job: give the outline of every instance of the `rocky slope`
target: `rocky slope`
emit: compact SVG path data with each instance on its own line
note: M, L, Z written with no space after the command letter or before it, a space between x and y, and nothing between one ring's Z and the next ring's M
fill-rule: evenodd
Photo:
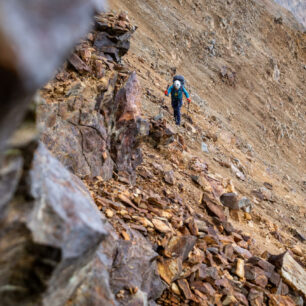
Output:
M270 86L270 93L284 95L284 85L302 90L303 74L290 83L279 78L278 64L273 63L273 73L263 78L261 68L250 79L257 95L247 89L248 82L241 80L243 73L235 65L249 63L244 72L248 74L257 56L263 57L277 51L273 42L264 50L260 43L257 50L264 52L254 55L254 40L242 56L231 40L228 52L224 49L223 32L228 30L214 12L223 12L225 25L229 14L238 9L231 21L238 27L243 26L238 17L240 12L253 18L245 21L245 33L251 34L250 28L261 18L280 32L295 35L294 55L291 59L290 73L299 71L300 59L304 57L303 36L293 28L281 24L261 7L244 7L228 1L229 7L221 9L221 2L205 3L208 12L213 15L210 25L215 31L201 35L201 24L195 24L186 32L177 32L168 56L156 41L151 40L159 26L169 37L173 27L180 30L184 28L176 19L186 12L186 18L201 18L203 2L171 2L159 7L154 1L134 1L130 13L141 27L136 31L127 14L100 14L95 17L94 30L77 45L67 61L57 72L53 80L44 86L35 99L40 141L33 125L33 109L29 112L22 126L9 142L10 149L4 156L1 168L1 237L0 242L1 300L4 305L119 305L213 305L302 305L305 298L305 252L303 222L291 197L285 198L292 207L294 217L285 226L276 215L287 211L281 195L288 195L288 188L297 188L297 181L279 183L283 168L275 169L266 161L273 163L275 152L266 153L248 142L267 133L265 145L275 144L274 136L265 131L261 134L246 127L246 118L254 129L257 106L255 96L259 99L258 85ZM187 76L196 64L198 69L188 80L194 102L189 113L185 114L183 126L178 128L173 125L171 110L160 94L171 74L188 64L181 61L181 67L174 67L182 54L195 56L186 72ZM242 130L236 124L235 111L241 110L235 100L246 92L254 105L249 105L241 121ZM283 149L278 158L287 161L286 145L289 137L293 153L302 150L294 137L283 136L281 126L279 147ZM206 85L212 95L220 91L224 93L208 103L196 81L201 76L205 82L209 78L216 88ZM298 113L287 112L283 117L271 101L271 111L286 126ZM297 93L289 92L295 100L291 102L298 111L303 111L302 97ZM290 158L287 162L289 175L295 177L291 168L306 161ZM268 218L261 213L276 203L277 211ZM212 34L216 36L216 42L198 54ZM24 104L31 91L20 91L17 98ZM221 104L227 101L233 110L224 114ZM123 8L129 3L114 2L112 6ZM200 70L201 60L208 64L209 70ZM76 6L85 15L81 0ZM301 190L296 190L296 201L300 200ZM32 89L49 76L45 74ZM229 40L239 34L230 31ZM37 43L35 51L44 53ZM132 52L128 53L133 33ZM303 122L297 120L295 125L303 127ZM216 102L217 109L213 109L211 102ZM13 124L4 139L13 131ZM60 8L54 3L54 13ZM16 89L12 82L8 88ZM196 37L202 37L203 45Z
M304 96L305 92L305 33L296 30L296 21L283 10L283 24L278 23L280 12L276 10L279 6L274 3L266 1L252 1L247 5L241 2L205 1L194 3L190 1L172 1L158 5L153 1L135 1L132 8L120 1L113 1L113 8L125 8L134 19L136 23L141 25L142 31L136 31L130 52L126 61L137 70L141 78L141 83L146 90L143 99L143 113L147 116L158 114L163 92L175 71L185 75L193 101L189 114L195 124L196 131L190 138L187 131L180 130L192 153L201 157L201 142L205 141L211 154L205 154L205 160L216 174L231 179L238 190L252 199L257 191L265 187L264 182L273 185L273 198L271 202L259 201L255 208L260 223L274 223L285 235L290 245L296 245L290 238L294 232L304 230L305 207L303 203L305 198L304 176L305 162L304 154L305 146L305 123L303 119L305 110ZM231 164L244 169L245 180L241 180L234 175ZM267 231L259 233L266 238L260 240L270 248L274 240ZM219 167L227 163L228 167Z
M296 17L299 22L303 24L306 29L306 5L305 1L295 0L296 1L280 0L276 0L276 2L284 7L293 13Z
M123 248L125 243L139 244L139 237L147 242L152 254L150 268L157 269L166 289L157 302L161 304L238 304L286 303L290 304L301 303L302 299L295 290L303 292L306 285L293 277L294 273L301 273L300 279L304 278L305 271L293 258L304 261L300 248L293 249L297 255L285 252L283 256L289 260L286 268L282 264L278 267L276 258L268 253L262 254L258 248L260 244L244 232L233 227L229 220L245 223L253 219L251 212L254 205L249 199L237 194L231 181L214 174L207 163L200 157L189 143L200 128L195 120L186 115L183 127L176 130L172 123L170 110L164 105L157 117L147 112L148 122L140 118L140 106L137 102L129 116L121 111L126 110L125 102L140 100L135 73L128 78L128 66L122 66L115 50L133 30L124 14L116 18L111 14L96 18L96 31L92 33L79 45L71 58L77 58L78 62L71 60L40 93L45 101L39 108L40 125L47 123L47 129L42 126L43 134L42 139L59 159L73 171L84 179L97 205L115 229ZM150 292L143 276L137 277L139 265L146 269L147 259L132 251L118 249L110 274L110 283L118 302L124 305L134 300L143 300L143 292L156 299L162 293L163 288L157 276L148 278L155 284ZM133 136L135 128L134 121L142 122L143 129L138 129L142 149L143 161L137 171L136 181L131 182L121 169L120 160L116 160L117 152L125 152L126 160L132 160L133 155L128 153L134 146ZM83 127L98 129L104 127L106 144L94 146L96 152L91 156L93 149L83 143L100 144L89 134L82 138L76 133L71 133L64 122L71 123L81 131ZM84 166L73 168L66 158L75 155L83 158L91 166L87 174L78 173ZM106 171L112 175L105 178L103 169L104 153L113 161L114 178L107 182L113 175L113 171ZM268 190L274 187L267 184L268 188L260 189L254 193L259 199L273 201L273 193ZM228 165L241 180L245 180L244 168L238 163ZM114 117L109 116L109 95L101 96L98 91L113 92L116 92L111 98ZM149 89L145 93L151 103L161 103ZM292 288L282 282L279 274L283 269L288 269L289 275L284 275L284 279ZM116 271L118 258L131 263L121 267ZM281 237L277 228L271 223L271 235ZM114 141L117 136L129 135L129 141ZM119 135L116 120L123 121ZM113 73L120 77L113 86ZM101 61L103 74L97 73ZM86 124L82 118L86 115L89 119ZM127 84L117 92L123 81ZM128 100L120 100L120 96L125 96ZM125 171L131 174L135 168ZM143 270L144 275L153 275ZM74 149L77 142L80 149ZM116 27L120 24L125 30ZM223 206L230 209L225 212ZM96 127L93 122L100 122ZM125 103L120 106L117 101ZM101 120L93 119L101 116ZM98 170L102 173L92 173ZM77 92L72 94L75 87ZM57 143L62 149L58 150Z

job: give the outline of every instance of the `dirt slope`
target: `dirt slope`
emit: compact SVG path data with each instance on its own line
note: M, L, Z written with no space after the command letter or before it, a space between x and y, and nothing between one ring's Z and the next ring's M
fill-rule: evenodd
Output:
M300 22L306 27L306 2L302 0L280 0L276 0L277 4L278 3L293 13Z
M207 161L212 172L224 178L232 180L238 192L249 197L255 202L254 219L246 224L241 222L236 225L252 232L269 251L279 249L280 245L267 224L277 227L289 245L294 246L297 242L293 236L296 229L305 235L305 119L306 35L296 30L290 14L284 23L278 20L279 12L269 13L263 1L258 2L230 1L143 1L135 1L112 1L112 8L116 10L126 10L139 28L133 38L131 51L125 60L139 75L144 89L143 100L143 114L148 117L158 114L164 91L174 72L184 74L187 80L187 88L191 93L193 102L190 114L196 128L195 135L183 128L178 130L184 138L192 154L202 157ZM254 191L264 188L264 182L272 185L270 201L258 199L254 195ZM244 181L239 180L230 168L219 166L225 163L239 165L247 177ZM208 145L210 153L205 155L201 150L201 143L203 139ZM170 113L165 112L167 120L173 124ZM173 163L167 161L170 168ZM169 100L165 103L170 107Z

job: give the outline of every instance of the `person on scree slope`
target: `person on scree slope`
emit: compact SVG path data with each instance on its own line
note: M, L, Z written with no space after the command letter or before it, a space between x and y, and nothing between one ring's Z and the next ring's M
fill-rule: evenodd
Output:
M184 77L180 76L175 76L173 79L173 85L172 85L165 91L165 95L168 96L171 94L171 103L174 113L174 117L176 124L176 125L180 125L181 119L181 115L180 110L182 106L183 102L183 93L186 97L189 104L191 102L189 94L184 87Z

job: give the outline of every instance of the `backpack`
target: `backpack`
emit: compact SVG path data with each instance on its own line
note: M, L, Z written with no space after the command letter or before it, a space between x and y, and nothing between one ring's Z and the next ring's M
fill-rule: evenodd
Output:
M180 81L180 82L182 86L183 87L184 87L185 81L184 77L181 75L177 75L173 77L173 84L176 80Z

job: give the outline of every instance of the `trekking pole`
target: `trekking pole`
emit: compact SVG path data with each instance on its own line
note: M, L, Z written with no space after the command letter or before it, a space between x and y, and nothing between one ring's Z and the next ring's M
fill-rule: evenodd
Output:
M163 108L165 100L165 98L163 98L161 108ZM170 87L168 83L167 88L167 92L169 88Z
M190 102L188 102L187 114L189 117L189 112Z

